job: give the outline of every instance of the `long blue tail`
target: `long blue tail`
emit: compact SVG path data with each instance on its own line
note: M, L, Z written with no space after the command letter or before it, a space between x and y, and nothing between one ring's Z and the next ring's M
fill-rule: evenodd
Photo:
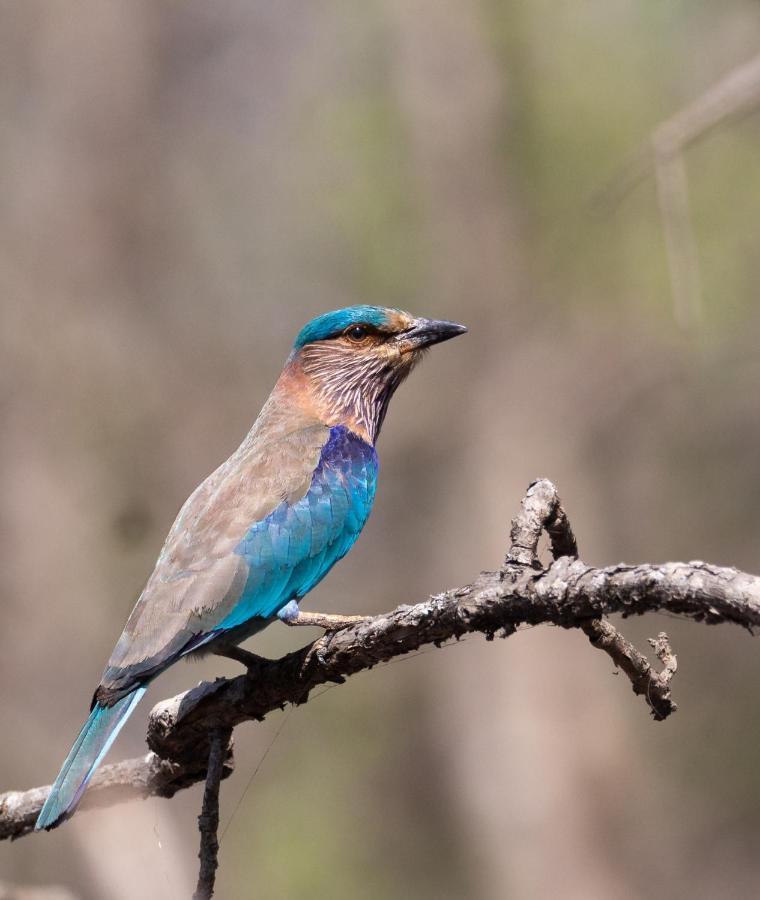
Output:
M133 692L119 700L111 707L96 705L80 732L52 787L35 825L35 830L49 830L60 824L73 814L94 772L110 748L122 727L148 688L140 687Z

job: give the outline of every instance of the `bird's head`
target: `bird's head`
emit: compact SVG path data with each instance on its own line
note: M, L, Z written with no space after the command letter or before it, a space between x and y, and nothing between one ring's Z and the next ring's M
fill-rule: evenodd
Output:
M303 375L304 387L321 418L328 424L345 424L371 443L376 440L392 394L430 346L466 332L467 328L456 323L419 318L397 309L360 305L329 312L314 319L303 328L296 339L289 363Z

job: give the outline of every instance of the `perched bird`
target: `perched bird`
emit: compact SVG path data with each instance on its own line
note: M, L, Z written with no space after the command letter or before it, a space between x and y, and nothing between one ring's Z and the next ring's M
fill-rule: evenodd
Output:
M189 496L172 527L154 569L120 636L92 700L91 712L62 767L37 820L36 830L52 829L73 814L93 774L153 678L185 655L208 651L244 662L253 658L237 645L278 618L288 624L341 628L361 618L301 613L298 603L352 547L368 517L375 495L378 465L375 444L392 395L428 347L466 332L464 325L415 317L401 310L361 305L330 312L311 320L299 334L274 389L241 446Z

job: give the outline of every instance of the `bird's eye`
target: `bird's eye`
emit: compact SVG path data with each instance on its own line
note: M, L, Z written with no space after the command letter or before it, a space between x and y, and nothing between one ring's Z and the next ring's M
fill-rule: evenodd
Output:
M356 342L361 342L370 334L369 329L366 325L358 324L350 327L344 332L345 336L350 340Z

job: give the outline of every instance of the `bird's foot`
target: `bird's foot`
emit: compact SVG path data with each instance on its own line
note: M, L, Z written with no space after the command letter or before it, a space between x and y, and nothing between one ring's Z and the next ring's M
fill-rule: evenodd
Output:
M307 612L300 611L296 603L291 600L278 614L279 618L286 624L290 626L310 626L319 627L329 632L338 631L367 620L366 616L348 616Z
M222 656L236 661L242 664L249 672L256 669L265 663L270 661L266 658L246 650L236 645L231 645L215 650L216 655Z

